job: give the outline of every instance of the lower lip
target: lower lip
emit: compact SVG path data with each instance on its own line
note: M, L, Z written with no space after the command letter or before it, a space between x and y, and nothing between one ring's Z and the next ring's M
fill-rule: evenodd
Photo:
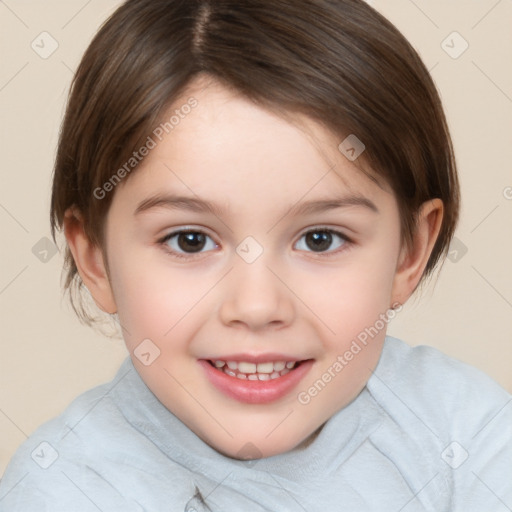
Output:
M246 403L255 404L269 403L277 400L287 395L305 376L309 372L314 360L307 360L302 362L295 368L281 377L264 381L259 381L245 380L230 376L226 374L222 371L214 367L206 360L197 360L203 368L209 381L220 391L226 395L238 401Z

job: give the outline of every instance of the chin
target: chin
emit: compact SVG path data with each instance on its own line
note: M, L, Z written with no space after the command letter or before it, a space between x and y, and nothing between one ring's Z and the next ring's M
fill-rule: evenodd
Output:
M321 427L317 428L313 433L303 433L299 432L292 434L287 429L282 429L282 432L278 433L279 427L278 425L275 430L270 434L259 432L252 436L247 434L238 436L226 443L216 439L209 438L205 440L209 445L220 453L231 458L241 460L255 460L270 457L291 451L296 448L301 449L307 447L316 437L321 429Z

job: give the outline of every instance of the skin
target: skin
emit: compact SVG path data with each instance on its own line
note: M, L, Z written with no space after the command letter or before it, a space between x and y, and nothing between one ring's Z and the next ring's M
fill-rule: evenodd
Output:
M117 312L128 351L142 379L163 404L203 440L223 454L239 459L245 443L252 443L262 457L283 453L313 440L320 426L361 392L379 359L385 335L384 328L307 404L298 403L297 394L308 390L347 349L360 332L372 325L395 303L404 304L420 280L440 227L443 203L436 199L422 205L412 248L406 250L400 243L400 222L396 199L388 187L375 184L337 149L341 140L310 119L295 116L293 122L257 106L215 82L202 77L191 83L183 98L194 96L199 105L148 155L134 173L117 186L106 220L104 252L85 237L78 211L69 209L64 230L82 279L100 308L107 312ZM254 354L278 352L300 359L315 359L307 376L287 396L268 404L245 404L227 396L211 385L197 359L213 359L240 352ZM215 214L161 206L134 213L140 203L157 194L176 194L213 201L221 210ZM299 215L289 211L296 203L348 196L362 197L372 202L379 212L358 204L321 212ZM181 251L176 239L162 243L163 236L189 227L209 235L203 252L188 254L181 248L182 259L172 251ZM327 229L337 230L351 241L333 236L331 245L321 253L306 242L306 231L323 232ZM149 339L160 349L160 357L146 367L133 354L143 339ZM248 235L254 238L264 251L253 263L247 263L235 250ZM168 112L183 104L179 98Z

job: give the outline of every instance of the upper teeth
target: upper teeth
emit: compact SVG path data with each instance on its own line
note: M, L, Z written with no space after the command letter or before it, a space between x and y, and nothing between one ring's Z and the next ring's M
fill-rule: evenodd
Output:
M239 372L248 374L261 373L271 374L274 372L279 372L286 368L290 369L295 365L294 361L285 362L283 361L259 363L258 364L254 363L246 362L228 361L216 360L214 363L217 368L221 368L226 365L230 370L238 370Z

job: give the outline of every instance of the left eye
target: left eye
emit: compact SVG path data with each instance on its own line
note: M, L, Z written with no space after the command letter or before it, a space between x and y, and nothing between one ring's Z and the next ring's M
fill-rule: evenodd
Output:
M200 252L204 250L210 250L216 248L217 246L213 240L206 234L198 231L180 231L168 235L162 242L166 243L173 251L179 254L191 254Z
M299 250L303 250L315 252L327 252L328 250L332 251L344 245L348 240L344 235L336 231L324 229L316 229L308 232L302 235L301 239L297 243L297 247Z

